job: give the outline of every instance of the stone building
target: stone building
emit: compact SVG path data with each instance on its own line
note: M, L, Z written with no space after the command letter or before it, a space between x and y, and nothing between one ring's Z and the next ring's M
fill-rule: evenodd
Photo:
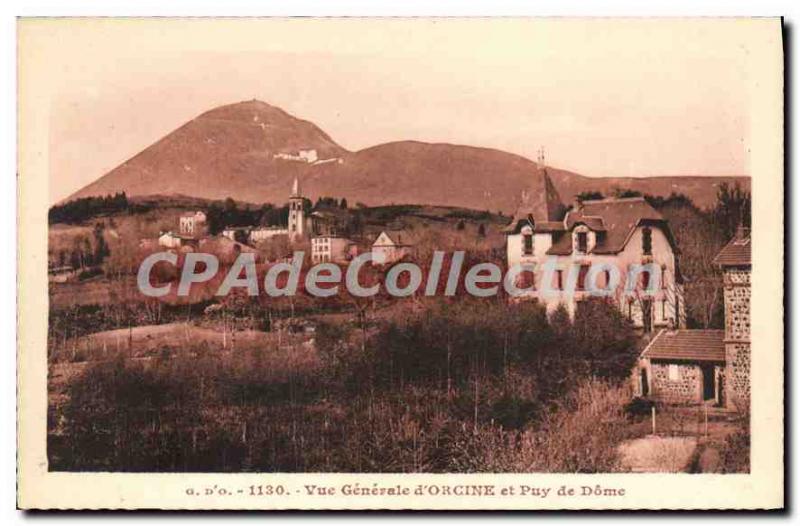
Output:
M740 226L735 236L719 253L713 262L723 270L723 286L725 317L724 343L725 347L725 394L726 406L740 409L744 406L749 406L750 398L750 374L751 364L750 331L751 238L749 229Z
M679 251L666 219L642 197L577 201L568 212L545 169L541 167L533 174L531 191L525 193L512 221L505 229L508 267L532 264L534 272L526 271L519 274L518 287L529 289L521 296L535 298L552 311L562 304L572 316L579 302L602 290L601 295L612 298L620 310L637 327L648 333L659 328L680 328L685 326L685 309L683 301L683 284L678 263Z
M713 260L723 271L725 330L663 330L652 339L642 353L633 374L634 386L637 395L672 403L711 403L731 409L739 409L750 404L750 295L751 251L749 230L740 228L735 236Z
M723 341L723 330L676 330L662 329L650 342L641 354L638 366L634 375L635 395L646 397L673 404L697 404L707 402L718 406L723 400L723 394L725 359L725 347Z

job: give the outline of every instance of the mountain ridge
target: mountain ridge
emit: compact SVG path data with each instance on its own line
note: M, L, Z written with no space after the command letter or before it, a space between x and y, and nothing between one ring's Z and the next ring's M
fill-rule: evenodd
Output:
M522 192L531 186L538 172L536 163L520 155L492 148L445 143L430 143L414 140L401 140L375 145L353 152L341 146L329 135L312 122L295 117L282 109L257 99L212 108L180 126L66 199L125 191L129 195L179 194L210 199L232 198L243 201L280 203L286 200L294 176L299 178L305 195L313 199L320 196L346 197L351 203L362 202L369 205L409 203L465 207L482 210L514 212ZM582 191L599 191L608 195L615 188L627 188L655 195L669 195L672 191L686 194L701 207L712 207L718 183L738 183L749 190L749 176L672 176L595 178L548 166L547 171L565 204Z

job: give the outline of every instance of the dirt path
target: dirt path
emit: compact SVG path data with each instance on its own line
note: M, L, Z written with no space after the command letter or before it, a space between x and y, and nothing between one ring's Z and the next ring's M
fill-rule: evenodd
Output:
M664 437L651 435L647 437L625 441L618 448L623 469L633 472L644 473L669 472L673 473L686 471L690 466L697 444L697 439L693 437Z

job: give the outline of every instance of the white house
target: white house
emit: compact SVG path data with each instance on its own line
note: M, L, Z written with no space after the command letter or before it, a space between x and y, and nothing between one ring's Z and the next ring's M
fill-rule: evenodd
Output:
M333 262L340 263L348 261L352 256L352 248L354 244L350 239L333 235L323 235L311 239L311 258L313 263L328 262Z
M192 212L188 212L181 215L179 219L179 231L181 235L186 235L193 236L199 234L201 229L205 224L207 220L206 214L201 211L196 211Z
M400 230L383 230L377 237L372 246L373 264L388 264L398 261L407 255L411 254L413 247L410 236L406 231Z
M289 236L289 229L281 226L258 226L260 227L255 227L250 230L248 236L248 243L254 246L262 242L267 241L274 237L284 235Z
M622 313L637 326L649 332L655 327L683 327L685 323L682 282L677 259L679 252L667 222L644 198L615 198L583 201L564 214L564 207L545 169L539 169L535 175L534 199L525 195L512 223L506 227L507 245L507 261L509 268L517 264L534 264L536 269L533 273L523 272L520 280L526 288L534 287L527 295L539 299L550 312L562 303L572 315L580 301L588 297L588 280L593 278L595 287L608 290L606 295L615 300ZM633 272L642 265L647 265L659 275L651 275L650 271ZM629 277L638 281L627 291ZM553 279L547 288L544 279ZM590 274L592 268L598 269Z
M169 248L178 248L183 244L183 239L178 235L170 231L162 233L161 234L158 239L158 245L162 247Z

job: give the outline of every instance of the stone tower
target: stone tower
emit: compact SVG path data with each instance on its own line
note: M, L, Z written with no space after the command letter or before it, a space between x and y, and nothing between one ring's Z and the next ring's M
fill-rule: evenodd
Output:
M715 263L720 266L723 272L725 328L724 340L725 350L725 372L724 397L726 407L742 410L750 406L750 372L751 368L750 323L751 241L749 229L740 226L736 235L715 258Z
M294 241L303 238L306 233L306 223L304 209L304 199L301 194L298 180L296 176L293 183L292 192L289 199L289 210L288 227L290 240Z

